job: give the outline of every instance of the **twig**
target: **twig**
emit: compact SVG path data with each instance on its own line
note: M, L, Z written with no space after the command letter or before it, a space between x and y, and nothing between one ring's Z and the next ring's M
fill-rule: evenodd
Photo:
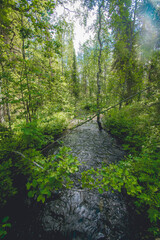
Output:
M76 11L72 10L71 10L68 8L64 6L64 3L58 0L58 3L63 6L64 9L68 11L74 13L78 13Z

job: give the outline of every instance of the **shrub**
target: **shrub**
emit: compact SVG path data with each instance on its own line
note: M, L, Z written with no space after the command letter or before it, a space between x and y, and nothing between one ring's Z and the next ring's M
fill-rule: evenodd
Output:
M69 188L71 187L73 183L70 177L70 174L72 174L78 171L79 162L78 162L77 158L73 157L68 151L72 150L64 146L62 148L61 146L59 153L56 155L51 156L50 159L47 159L43 157L43 156L39 154L34 160L42 166L40 167L34 166L33 168L32 175L31 175L27 184L27 189L29 190L28 195L30 197L36 197L37 201L41 201L44 202L46 197L50 197L52 192L61 188Z
M145 140L147 133L148 121L147 123L148 117L149 116L143 116L142 118L143 109L141 108L138 109L137 104L136 106L132 106L132 107L128 106L120 110L116 109L111 110L108 114L106 114L103 120L104 125L107 130L108 131L113 135L117 137L118 141L123 144L124 149L130 151L128 152L136 153L136 152L141 150L143 143Z
M152 117L152 112L151 107L148 111L143 104L134 104L127 106L120 110L115 109L106 114L104 121L105 126L110 133L117 137L119 141L123 144L124 149L128 151L129 154L127 158L115 165L113 164L108 167L102 168L102 173L98 172L98 178L103 174L103 181L98 181L100 184L99 188L102 189L109 186L120 191L124 186L129 196L130 195L136 197L136 205L140 212L147 211L151 224L150 231L156 236L160 235L159 227L160 221L160 175L159 171L160 167L160 148L159 141L160 129L159 124L156 119Z

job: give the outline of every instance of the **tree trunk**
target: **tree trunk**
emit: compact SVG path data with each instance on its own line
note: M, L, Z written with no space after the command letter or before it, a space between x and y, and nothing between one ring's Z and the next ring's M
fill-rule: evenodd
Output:
M6 104L7 112L8 119L9 123L9 127L11 130L11 120L10 109L8 101Z
M1 104L2 100L1 87L1 85L0 86L0 123L3 124L4 120L4 116L3 105ZM2 82L0 79L0 81L0 85Z
M27 119L27 123L29 118L30 123L32 119L31 118L30 110L31 100L31 95L29 81L27 73L27 68L25 60L26 61L25 47L24 43L24 39L25 39L23 35L22 38L22 54L24 65L24 75L26 79L28 94L28 100L26 102L27 116L28 116ZM21 15L21 25L22 29L24 25L23 22L23 15Z
M9 85L8 79L7 77L5 82L6 86L5 89L6 87L5 91L6 89L6 107L8 120L9 124L9 128L11 129L11 116L10 112L9 99L9 95L8 97L9 91L8 87Z
M102 126L100 120L100 110L101 112L100 105L100 100L101 88L101 84L100 79L102 70L101 69L101 61L102 47L102 43L100 33L101 35L101 31L102 25L101 27L102 22L101 24L102 15L101 10L103 2L99 5L98 12L99 21L98 25L99 23L98 30L98 37L99 49L98 64L97 81L97 121L99 129L100 130L102 130Z
M63 77L64 75L64 66L63 53L63 45L61 45L61 58L62 72Z

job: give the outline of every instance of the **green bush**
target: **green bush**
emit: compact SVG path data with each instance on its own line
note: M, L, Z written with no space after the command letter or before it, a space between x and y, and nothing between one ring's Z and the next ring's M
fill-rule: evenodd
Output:
M151 223L149 230L156 236L160 236L159 226L160 222L160 171L159 173L160 165L160 146L159 142L160 130L159 124L153 116L151 107L148 110L143 103L140 104L134 104L127 106L120 110L114 109L104 116L104 124L109 132L115 136L123 144L123 148L129 153L128 157L116 165L112 164L108 167L105 166L101 169L92 174L97 174L97 179L94 183L93 186L97 185L100 190L107 190L109 187L121 191L124 187L129 195L136 197L136 201L135 203L139 212L147 211ZM84 184L88 182L89 186L88 175L91 178L91 172L85 175L84 176Z
M0 164L0 195L0 205L2 206L6 203L8 198L16 194L16 189L17 188L13 187L13 182L12 165L12 160L10 159L7 161L2 161Z
M95 102L92 98L92 102L90 98L82 100L80 107L82 110L89 112L96 112L97 108L96 101Z
M78 169L79 164L78 160L69 153L71 149L64 146L62 148L61 146L59 153L56 155L51 156L49 159L44 158L41 154L37 155L34 159L36 163L40 164L40 167L34 166L33 169L32 173L26 186L29 191L28 194L29 197L36 197L38 202L39 201L40 201L44 202L46 197L50 197L52 192L61 188L68 188L72 187L73 183L70 177L71 173L72 174L79 170Z
M112 135L116 136L120 143L122 143L125 150L127 150L130 152L134 153L141 150L143 143L145 140L147 134L148 120L148 116L143 116L142 118L143 113L143 109L139 107L138 109L137 105L135 106L129 106L124 108L119 111L118 109L114 109L109 112L110 113L104 116L103 122L105 127Z
M13 174L12 170L13 166L12 156L13 156L12 150L15 142L14 139L13 134L10 130L5 127L1 125L0 126L0 205L2 206L7 202L8 198L14 195L15 195L16 191L15 187L13 187Z
M43 139L43 146L49 144L49 143L54 141L54 139L58 137L64 130L67 126L69 122L70 118L69 114L60 112L53 114L50 118L49 116L44 118L39 119L38 122L38 128L39 130L42 134L44 138Z
M10 228L12 226L10 225L12 224L8 223L9 217L7 216L8 217L4 217L1 222L0 225L0 239L3 239L7 234L7 228Z
M57 113L50 118L35 120L30 123L18 122L14 125L13 131L11 131L4 126L0 125L0 183L0 202L1 206L7 202L9 198L13 196L18 192L18 188L20 183L17 182L20 176L27 180L28 176L32 176L33 166L33 162L37 157L43 161L43 159L39 152L37 151L47 144L54 140L55 136L57 136L62 133L63 129L67 126L68 120L69 118L67 114Z
M21 131L22 132L20 137L26 149L27 148L36 148L36 149L41 147L42 146L44 137L39 128L38 129L37 121L32 121L34 122L27 123L23 125L22 124Z
M44 119L40 119L38 122L38 127L43 134L46 135L57 135L61 134L64 129L66 128L68 121L67 122L67 117L64 115L59 114L60 115L56 114L58 115L55 115L50 118L48 117Z

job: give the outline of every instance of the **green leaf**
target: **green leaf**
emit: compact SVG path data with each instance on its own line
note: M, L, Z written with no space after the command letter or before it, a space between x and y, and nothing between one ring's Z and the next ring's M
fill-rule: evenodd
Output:
M98 190L101 195L103 192L103 191L100 187Z
M2 223L6 223L9 219L9 217L7 216L3 218Z
M32 184L28 182L26 185L27 190L29 190L30 189Z
M35 188L37 185L37 181L34 179L32 183L33 187Z
M43 189L41 192L41 194L48 195L48 194L50 191L46 189Z
M11 227L11 224L9 223L4 224L2 226L3 228L7 227Z
M156 209L154 208L150 208L148 211L149 217L151 221L152 222L156 222L159 218L160 220L160 212Z
M38 202L42 201L43 204L45 201L45 197L43 195L39 195L37 199Z
M33 191L29 191L28 194L29 199L30 198L34 197L34 193L35 194Z

